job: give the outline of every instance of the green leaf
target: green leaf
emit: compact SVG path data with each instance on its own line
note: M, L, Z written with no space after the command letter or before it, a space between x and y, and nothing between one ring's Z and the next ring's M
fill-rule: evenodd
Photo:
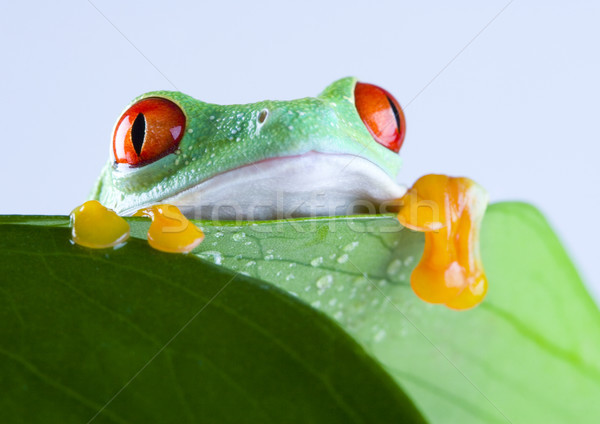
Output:
M286 222L212 226L208 223L200 223L210 234L197 251L201 257L219 260L223 266L269 281L290 292L332 317L381 362L413 399L429 420L436 423L597 422L600 412L600 315L560 243L542 215L531 206L517 203L491 205L484 222L481 239L482 253L490 284L489 294L483 304L473 310L457 312L438 305L429 305L416 298L409 285L411 271L421 257L424 236L403 228L390 216L297 220Z
M409 285L409 275L421 256L424 236L401 227L393 216L340 217L252 223L198 222L208 236L195 252L201 257L274 284L284 289L333 318L373 356L379 360L430 421L436 423L596 423L600 414L600 312L588 294L565 251L542 215L531 206L519 202L490 205L484 221L481 238L482 254L490 285L489 293L483 303L473 310L457 312L441 306L427 304L416 298ZM148 220L130 219L135 237L145 238ZM18 218L39 224L39 218Z
M1 422L118 422L224 422L239 423L294 422L335 423L398 422L415 423L423 421L416 409L385 371L339 327L322 314L271 285L198 260L194 256L174 255L154 251L143 241L133 239L120 249L96 251L72 245L67 228L64 216L39 219L24 217L3 217L3 223L35 223L43 226L0 225L0 348Z
M429 420L436 423L505 423L510 422L595 423L600 415L600 372L598 366L600 355L600 313L584 288L566 253L543 217L533 208L524 204L507 203L491 205L482 228L482 253L490 284L489 294L483 304L473 310L458 312L436 305L429 305L416 298L409 285L409 277L422 252L424 236L402 228L393 217L384 216L302 220L288 222L213 226L206 222L200 223L210 235L197 251L200 256L218 261L225 267L240 270L284 288L335 319L387 368L413 399Z

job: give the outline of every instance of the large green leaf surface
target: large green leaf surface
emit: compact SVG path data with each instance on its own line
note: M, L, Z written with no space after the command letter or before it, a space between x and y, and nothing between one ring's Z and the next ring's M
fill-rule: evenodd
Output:
M481 239L482 254L490 285L486 300L475 309L458 312L436 305L429 305L416 298L409 285L410 274L420 257L423 247L423 235L402 228L392 216L338 217L271 222L239 223L198 222L208 236L195 252L200 257L278 286L334 319L386 368L389 373L405 390L428 419L435 423L597 423L600 417L600 313L588 294L565 251L542 215L532 207L522 203L503 203L490 206L483 224ZM66 225L64 218L19 218L22 223ZM149 223L142 219L130 219L134 236L144 238Z
M133 423L182 423L189 422L274 423L424 422L413 405L387 373L337 325L321 313L271 285L189 256L160 253L150 248L145 241L134 239L118 250L95 251L70 244L69 229L52 227L65 225L64 217L34 220L47 226L0 225L0 423ZM2 221L26 223L26 218L6 218Z
M395 218L389 216L291 221L286 224L249 224L212 227L201 223L210 235L197 251L200 256L273 283L291 292L335 319L373 355L377 358L407 391L427 418L436 423L598 423L600 415L600 313L584 287L567 254L542 215L533 207L520 203L503 203L490 206L484 221L481 238L482 254L490 285L487 299L475 309L457 312L438 305L429 305L416 298L409 285L411 271L421 257L424 235L402 228Z

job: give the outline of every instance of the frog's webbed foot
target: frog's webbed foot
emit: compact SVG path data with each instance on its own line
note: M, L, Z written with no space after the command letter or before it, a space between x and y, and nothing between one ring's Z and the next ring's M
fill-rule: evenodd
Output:
M487 290L487 281L479 253L479 233L482 220L487 204L488 196L484 189L468 178L454 178L442 175L426 175L418 180L405 196L400 199L399 221L405 226L413 230L425 232L425 247L421 260L411 275L411 285L416 294L426 302L443 304L454 309L467 309L475 306L483 300Z

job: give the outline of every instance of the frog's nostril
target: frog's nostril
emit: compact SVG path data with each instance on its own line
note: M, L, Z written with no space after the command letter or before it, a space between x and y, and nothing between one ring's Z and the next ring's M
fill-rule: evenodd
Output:
M268 116L268 110L266 109L264 109L259 113L258 118L258 122L259 124L263 124L266 120Z

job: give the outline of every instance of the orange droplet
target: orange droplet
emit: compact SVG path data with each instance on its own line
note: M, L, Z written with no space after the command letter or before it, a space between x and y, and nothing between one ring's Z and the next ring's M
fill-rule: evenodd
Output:
M479 231L487 203L487 194L484 189L470 179L462 177L458 178L431 174L419 179L400 201L400 208L398 218L401 224L413 230L425 232L425 246L423 256L411 276L411 286L417 295L426 302L444 304L453 309L467 309L475 306L483 300L487 290L487 281L479 253Z
M153 206L137 211L133 216L143 216L152 218L152 222L148 231L148 241L151 247L164 252L173 253L188 253L200 244L204 238L204 233L200 230L183 215L177 207L172 205L163 204Z
M73 210L70 215L72 230L72 238L73 242L86 247L99 249L113 247L125 242L129 238L130 232L129 224L121 217L111 210L106 208L99 202L95 200L90 200Z

